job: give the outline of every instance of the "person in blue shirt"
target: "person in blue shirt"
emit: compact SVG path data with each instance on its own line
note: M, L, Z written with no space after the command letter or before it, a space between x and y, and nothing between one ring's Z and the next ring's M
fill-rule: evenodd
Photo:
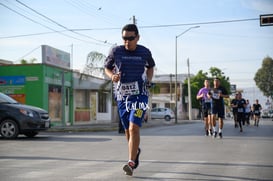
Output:
M155 63L151 53L149 49L139 44L138 43L140 37L137 26L134 24L129 24L124 26L121 33L124 44L113 48L112 49L106 59L105 64L105 74L111 79L114 84L114 92L120 118L125 131L125 135L127 139L129 156L128 163L123 166L123 169L126 175L133 176L133 170L137 168L139 164L139 155L141 151L139 147L140 143L140 129L143 118L148 107L148 88L152 79L154 71Z

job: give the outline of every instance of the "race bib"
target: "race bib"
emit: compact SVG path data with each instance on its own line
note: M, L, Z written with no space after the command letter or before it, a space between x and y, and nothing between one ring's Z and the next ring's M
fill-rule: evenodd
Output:
M244 113L244 109L242 108L238 108L238 112L242 113L243 111Z
M213 93L212 96L214 99L220 99L220 94L218 93Z
M140 93L139 88L137 80L136 82L126 83L122 83L119 90L120 90L121 95L125 96L134 95L138 95Z
M255 110L254 113L257 114L260 112L257 110Z

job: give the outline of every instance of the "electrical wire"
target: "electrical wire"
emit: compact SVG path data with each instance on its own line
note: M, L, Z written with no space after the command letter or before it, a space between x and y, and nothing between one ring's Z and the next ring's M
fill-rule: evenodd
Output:
M56 30L45 25L26 16L23 14L7 6L2 3L0 3L0 5L1 5L13 12L27 19L36 24L38 24L50 30L51 30L56 33L59 33L67 37L75 39L81 41L83 41L88 43L87 41L79 39L69 35L67 35L59 31L56 31ZM18 36L16 37L20 37L22 36Z
M98 14L97 16L96 12L100 12L99 16L103 18L103 20L107 22L107 24L113 24L113 21L109 18L103 15L102 10L102 8L101 7L97 7L88 3L89 2L81 1L75 0L77 1L69 0L65 0L66 3L70 5L74 8L85 14L86 14L91 17L94 18L98 17Z
M178 24L160 25L138 26L140 27L137 28L144 28L142 29L149 28L160 28L175 27L193 25L199 25L204 24L208 25L212 24L229 23L243 22L250 21L255 21L260 19L258 18L248 18L250 19L246 19L228 20L217 21L203 22L198 22L192 23ZM112 30L120 30L120 27L111 27L107 28L91 28L73 29L68 29L61 31L48 32L44 32L32 34L17 35L0 37L0 39L10 38L14 38L26 36L42 35L47 34L63 32L68 31L76 32L83 31L88 31L105 30L103 31Z
M106 42L108 41L99 40L95 38L79 33L72 30L63 25L48 17L35 10L27 5L18 0L15 1L19 3L20 3L20 4L34 12L39 15L55 24L60 27L68 31L81 36L87 38L88 38L101 43L107 43L111 45L113 45L113 44Z
M16 35L6 36L0 37L0 39L16 38L31 36L43 35L57 33L65 32L67 30L58 31L54 30L54 32L46 32L36 33L26 34Z
M76 37L71 36L64 33L62 33L66 31L58 31L52 28L37 21L15 10L4 4L0 2L0 6L1 5L6 8L15 13L16 14L17 14L23 17L36 24L40 25L45 28L50 30L53 32L41 33L37 33L33 35L37 35L40 34L57 33L62 34L62 35L70 38L75 39L79 41L92 44L101 45L105 45L105 42L99 44L95 42L85 41L87 40L80 39ZM0 39L8 38L21 37L26 36L30 36L29 34L27 35L18 35L7 37L1 37Z
M44 27L53 31L54 32L55 32L57 31L43 24L39 23L39 22L32 19L28 17L21 13L20 13L17 11L7 6L2 3L0 3L0 5L1 5L13 12L27 19L36 24L38 24Z
M256 21L260 19L258 18L251 18L247 19L241 19L227 20L217 21L201 22L190 23L176 24L160 25L156 25L152 26L154 25L144 26L138 26L141 28L160 28L169 27L184 26L188 26L205 25L214 24L231 23L241 22L252 21Z
M20 61L25 57L29 55L33 52L40 48L41 46L40 44L39 46L35 48L21 57L17 59L19 60L17 61Z

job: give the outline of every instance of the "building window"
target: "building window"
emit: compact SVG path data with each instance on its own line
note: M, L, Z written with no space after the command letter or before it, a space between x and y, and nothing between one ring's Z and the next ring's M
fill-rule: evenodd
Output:
M102 113L106 113L107 111L107 94L102 92L99 92L98 95L98 112Z

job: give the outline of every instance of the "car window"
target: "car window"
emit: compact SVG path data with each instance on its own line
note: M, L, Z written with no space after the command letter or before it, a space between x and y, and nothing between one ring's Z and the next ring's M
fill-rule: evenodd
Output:
M17 101L16 101L10 97L2 93L0 93L0 103L17 103Z

